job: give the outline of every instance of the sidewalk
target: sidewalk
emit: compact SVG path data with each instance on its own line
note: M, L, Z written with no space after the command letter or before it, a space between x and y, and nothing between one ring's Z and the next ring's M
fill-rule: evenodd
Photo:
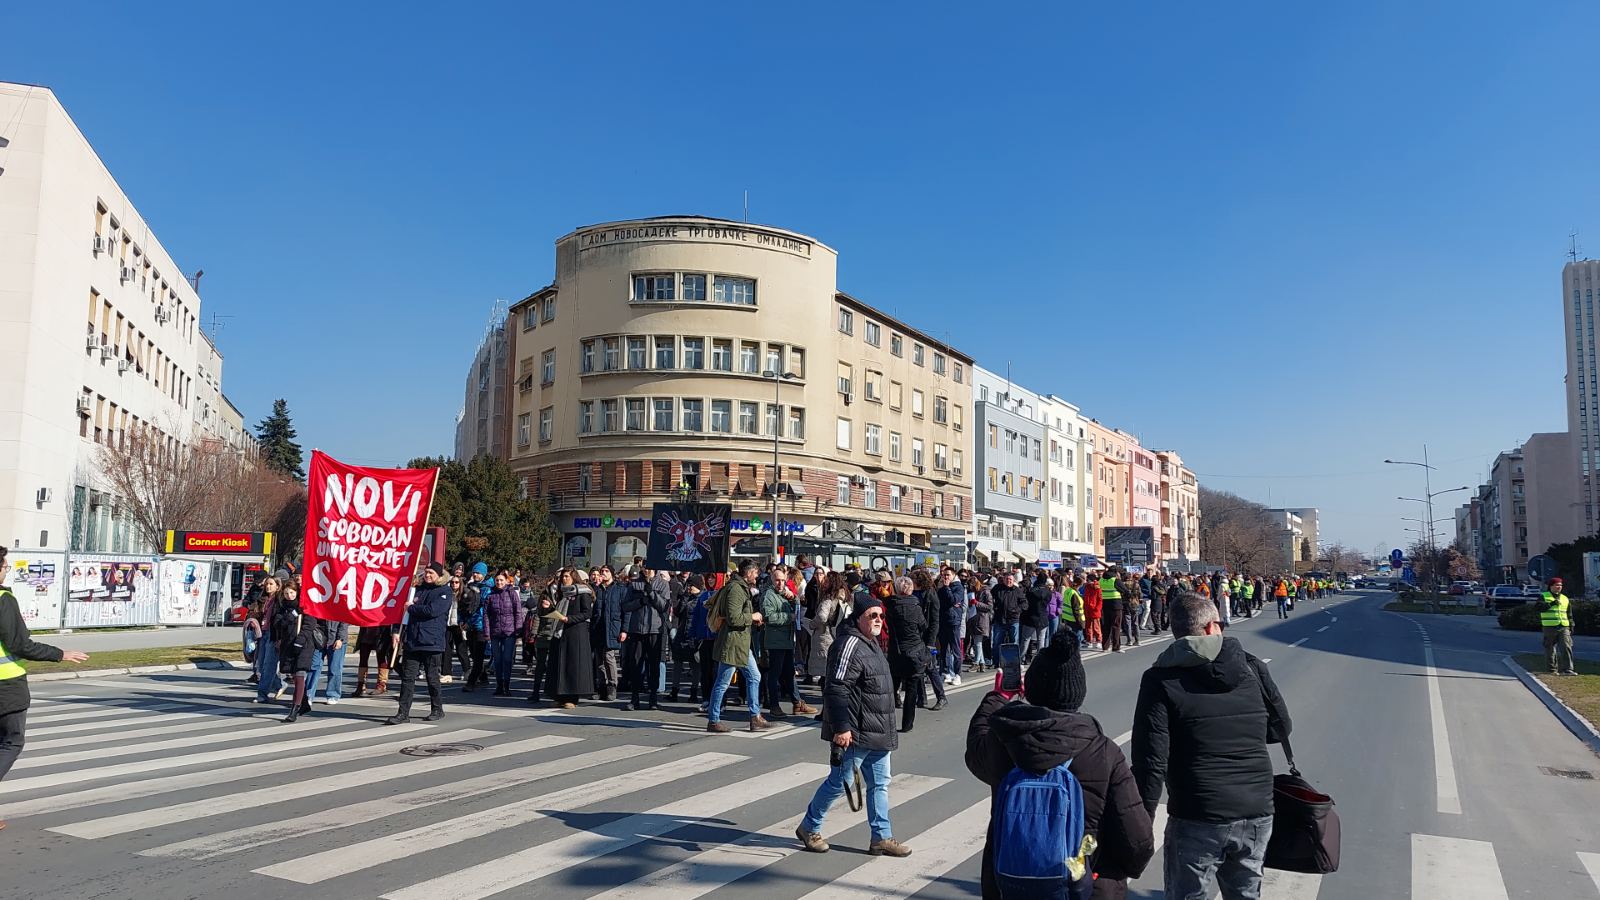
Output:
M180 627L153 629L87 629L66 633L35 635L40 642L68 649L80 650L91 654L108 651L168 647L181 647L223 643L239 645L242 640L240 627Z

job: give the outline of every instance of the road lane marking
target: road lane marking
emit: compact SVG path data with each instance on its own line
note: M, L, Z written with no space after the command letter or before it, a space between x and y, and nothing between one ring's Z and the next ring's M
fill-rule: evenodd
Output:
M136 728L129 730L117 730L87 735L78 734L41 741L28 740L27 748L30 752L67 747L85 747L97 744L124 742L179 732L190 733L210 729L231 729L235 727L276 720L277 716L253 716L247 713L227 713L221 714L177 714L189 718L196 715L203 721L187 721L145 728ZM211 736L218 741L230 740L230 736L222 732L212 731ZM143 752L147 746L137 746L137 752Z
M1317 629L1317 633L1321 633L1327 631L1332 626L1322 626L1321 628Z
M32 741L33 737L76 733L124 726L135 723L116 720L112 722L93 721L29 729L27 746L30 750L40 747L43 743ZM226 724L228 715L238 715L239 713L225 714L219 717L216 713L202 712L176 712L138 718L137 724L145 726L204 717L215 718ZM146 729L139 736L157 733L158 729ZM111 733L128 736L129 732L118 731Z
M1306 637L1298 640L1294 642L1289 645L1291 647L1296 647L1300 646L1306 642L1310 637Z
M1322 881L1322 875L1299 873L1275 869L1265 869L1263 873L1261 896L1273 900L1316 900L1319 894Z
M1430 715L1432 725L1436 782L1437 808L1439 812L1458 815L1462 813L1445 716L1439 679L1435 668L1433 651L1430 645L1425 644L1423 648L1428 687Z
M551 814L565 812L644 789L682 779L685 772L704 774L748 759L734 754L708 752L686 759L631 772L538 797L427 825L292 859L252 870L256 873L304 884L312 884L388 863L396 846L414 847L417 852L458 844L502 830L545 819ZM460 896L453 886L446 893L433 896ZM713 796L720 791L705 791ZM447 877L460 877L460 872Z
M142 856L171 856L192 859L206 859L261 847L276 842L378 820L393 813L458 801L569 772L574 772L622 759L641 756L665 748L626 744L568 755L509 770L502 771L345 806L335 806L303 816L201 836L197 838L140 851ZM538 739L497 746L511 748L505 755L534 748ZM483 758L478 755L459 757L459 764L476 763ZM384 772L396 774L392 767ZM572 743L574 739L555 743Z
M1488 842L1423 834L1412 834L1411 900L1509 900L1492 843Z
M317 754L311 758L291 755L235 767L221 767L174 775L126 781L64 794L47 795L0 806L0 819L17 818L145 797L227 782L242 783L248 779L293 771L299 773L314 767L330 765L382 756L404 748L416 741L414 736L365 746ZM434 742L448 743L493 736L498 732L464 729L429 736ZM428 728L425 724L414 723L385 729L379 736L409 734Z
M1593 881L1597 889L1600 889L1600 853L1596 853L1578 852L1578 857Z
M839 898L882 900L912 896L981 851L983 843L974 841L974 835L983 833L988 826L990 801L985 798L911 840L915 851L911 856L899 858L885 856L873 857L847 874L807 894L802 900L832 900Z
M801 814L700 853L594 897L590 900L619 900L639 896L672 900L693 900L799 852L794 833L804 818ZM899 806L951 781L946 778L912 774L896 776L890 782L892 804ZM821 838L830 839L860 823L854 816L836 815L822 827Z
M459 900L481 900L567 869L576 869L597 858L696 823L820 779L828 775L827 765L805 762L735 782L636 814L627 816L452 873L412 885L383 895L384 900L435 900L441 896ZM700 768L669 764L679 774ZM972 830L968 830L965 837L970 851ZM436 836L426 839L437 845ZM548 805L537 800L534 805ZM984 805L986 819L988 801Z
M143 753L170 750L201 745L260 739L261 735L255 733L260 726L283 724L275 718L246 718L232 723L228 730L220 732L191 733L171 739L151 742L141 741L129 745L125 750L130 753ZM110 752L108 748L98 747L89 749L24 757L13 767L18 770L103 758ZM336 719L308 721L293 730L300 734L348 726L348 720ZM60 746L60 741L52 742Z
M578 742L580 739L547 735L490 747L479 753L439 758L408 758L403 762L321 777L301 779L282 784L140 811L61 825L46 830L85 839L97 839L180 822L191 821L301 798L335 793L354 787L426 774L463 765L495 759L526 751L533 751Z
M61 723L79 720L103 719L120 716L136 717L145 712L158 712L178 709L194 704L170 702L159 703L143 707L136 705L137 701L124 701L112 706L103 706L89 707L29 717L30 723Z

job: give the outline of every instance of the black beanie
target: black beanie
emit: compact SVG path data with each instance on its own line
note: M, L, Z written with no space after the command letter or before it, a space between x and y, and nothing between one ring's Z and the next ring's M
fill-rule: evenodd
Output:
M1068 634L1041 650L1026 672L1024 682L1024 695L1028 703L1061 712L1075 712L1080 708L1086 696L1086 677L1077 642Z
M858 593L854 598L850 621L857 622L864 613L874 608L882 608L883 604L877 598L865 593Z

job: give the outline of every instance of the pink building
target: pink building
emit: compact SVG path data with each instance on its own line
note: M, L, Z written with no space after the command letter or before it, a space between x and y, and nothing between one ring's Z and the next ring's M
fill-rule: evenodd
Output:
M1161 496L1156 454L1140 446L1135 436L1120 432L1126 439L1128 467L1127 496L1131 502L1131 526L1151 527L1159 549L1162 532Z

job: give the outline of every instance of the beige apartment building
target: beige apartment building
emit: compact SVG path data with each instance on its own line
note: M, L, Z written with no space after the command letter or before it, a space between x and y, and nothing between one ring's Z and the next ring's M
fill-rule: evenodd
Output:
M1158 462L1161 527L1159 531L1158 552L1163 561L1196 561L1200 560L1198 484L1195 474L1185 466L1179 453L1173 449L1156 452Z
M820 546L925 549L939 536L964 535L972 512L972 475L968 467L972 358L836 289L836 251L808 236L781 229L702 217L662 217L583 227L556 240L555 281L510 307L510 461L531 493L548 499L564 538L567 561L588 564L643 555L653 505L686 494L733 504L735 551L753 553L776 528L787 553L816 552Z
M1087 435L1092 446L1094 474L1091 485L1090 506L1093 519L1092 537L1096 555L1103 557L1106 552L1103 532L1106 527L1127 526L1133 525L1132 503L1129 489L1132 466L1130 457L1129 436L1119 430L1108 427L1091 418L1087 426Z

